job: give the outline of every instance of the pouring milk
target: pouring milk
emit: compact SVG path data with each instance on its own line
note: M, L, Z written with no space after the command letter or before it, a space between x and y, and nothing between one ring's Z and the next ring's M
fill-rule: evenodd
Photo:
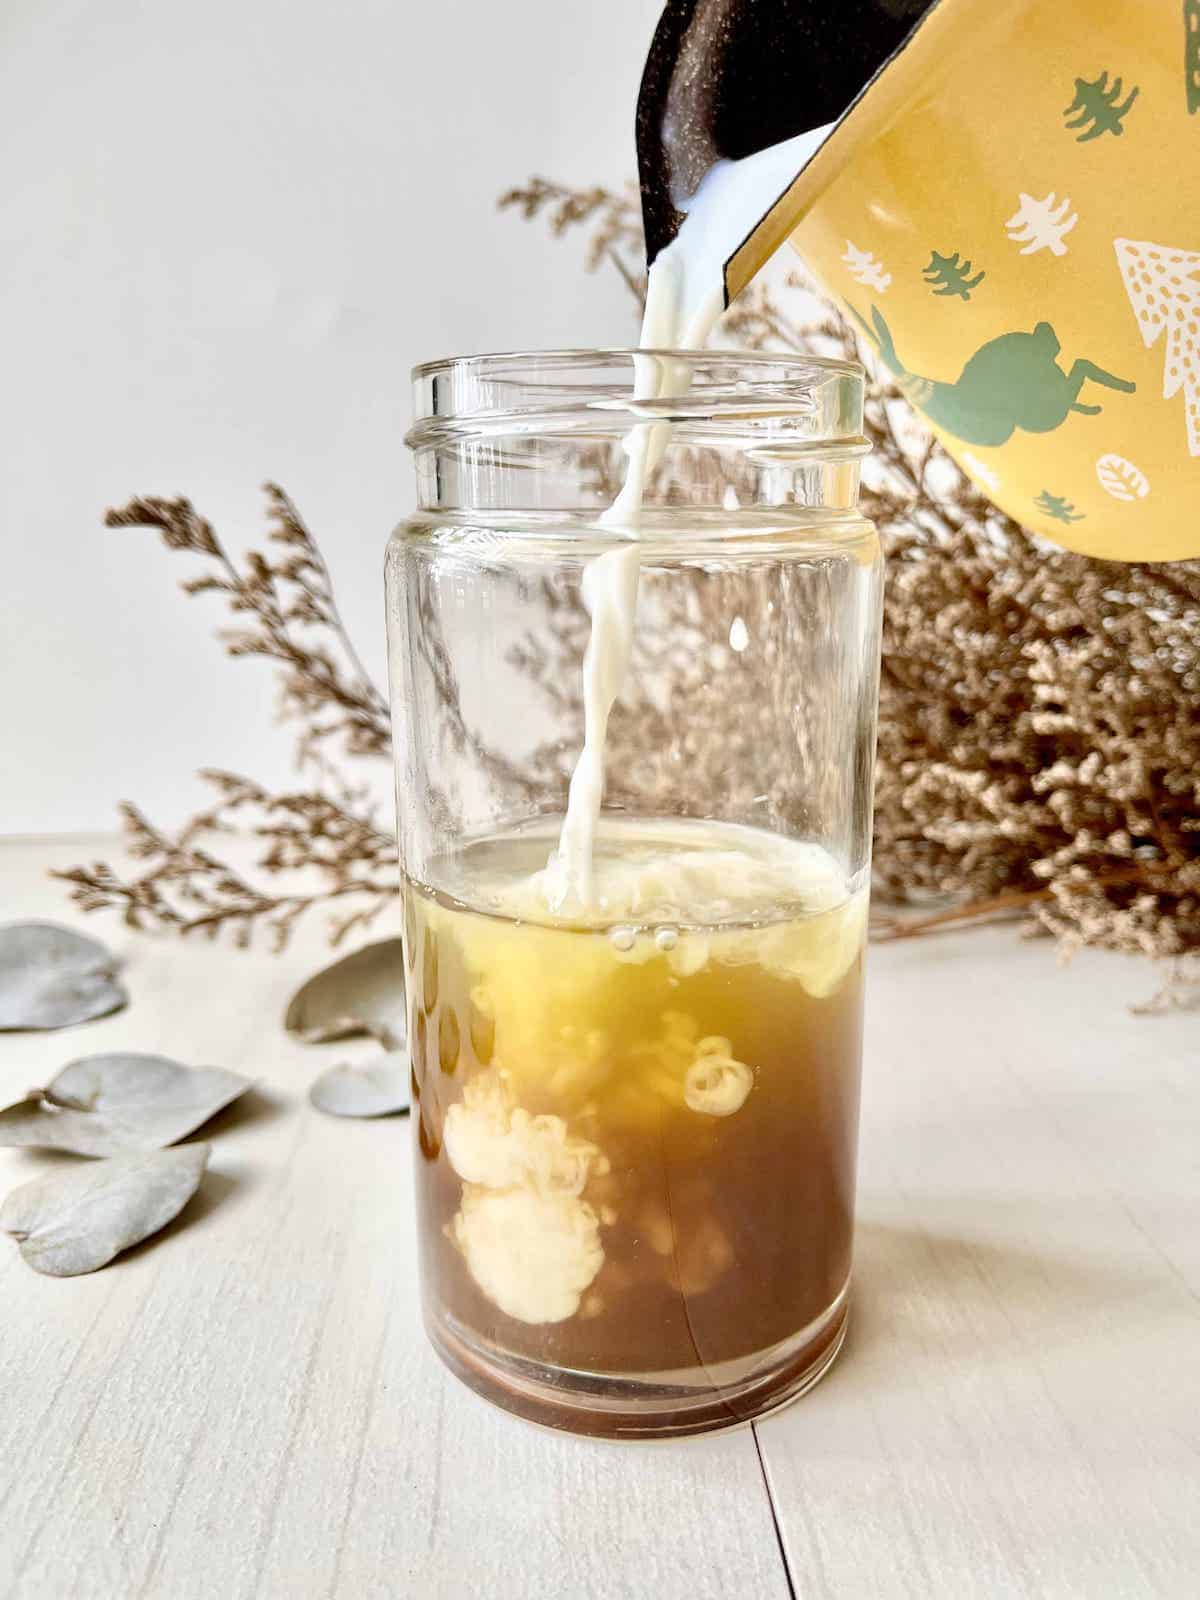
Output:
M670 423L644 422L633 425L623 442L627 463L623 485L614 503L599 519L601 525L620 532L626 542L592 561L583 577L583 592L591 617L591 633L584 660L585 740L571 779L568 805L558 844L543 879L546 897L554 912L578 910L590 905L593 893L592 855L603 792L604 752L609 716L624 681L631 656L640 567L639 522L647 482L666 445ZM829 132L822 127L738 160L720 160L706 173L693 197L675 196L673 203L684 216L676 236L651 263L639 346L648 352L701 348L726 305L726 262L762 216L769 211ZM678 365L655 353L636 357L633 404L681 393L687 382Z

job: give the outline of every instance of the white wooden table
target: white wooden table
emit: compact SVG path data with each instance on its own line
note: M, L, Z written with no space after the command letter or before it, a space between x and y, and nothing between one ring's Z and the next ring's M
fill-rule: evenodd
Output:
M49 916L102 934L123 954L133 1003L125 1013L60 1035L0 1035L0 1098L6 1103L77 1055L127 1046L235 1068L262 1080L260 1096L217 1122L213 1166L192 1206L169 1232L88 1279L39 1278L0 1240L0 1594L13 1600L282 1597L532 1600L883 1597L1192 1597L1200 1592L1200 1020L1183 1014L1137 1019L1127 1009L1158 982L1140 962L1093 954L1060 969L1049 946L997 928L884 947L872 953L856 1301L851 1339L832 1375L808 1398L751 1431L644 1447L580 1441L519 1424L455 1384L426 1349L417 1318L407 1123L338 1124L310 1110L303 1091L329 1055L288 1042L278 1020L294 983L321 959L318 929L283 959L127 934L111 919L79 918L44 871L113 849L95 840L0 843L0 916ZM0 1150L0 1193L46 1166L48 1157Z

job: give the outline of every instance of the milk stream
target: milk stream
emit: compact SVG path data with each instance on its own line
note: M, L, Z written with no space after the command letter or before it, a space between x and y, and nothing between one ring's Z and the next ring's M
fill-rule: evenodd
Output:
M605 745L610 714L627 673L632 650L640 567L640 520L647 483L669 440L670 423L635 423L622 444L627 463L621 491L598 523L619 532L626 542L590 562L582 580L583 595L592 619L583 668L585 739L569 787L568 805L557 847L544 874L548 904L558 913L586 909L593 899L593 851L603 795ZM822 127L737 161L719 161L709 170L693 197L672 196L685 218L676 237L651 265L639 345L645 351L702 348L724 308L724 265L731 255L776 202L830 131ZM657 355L635 355L633 404L683 394L690 380L686 367Z

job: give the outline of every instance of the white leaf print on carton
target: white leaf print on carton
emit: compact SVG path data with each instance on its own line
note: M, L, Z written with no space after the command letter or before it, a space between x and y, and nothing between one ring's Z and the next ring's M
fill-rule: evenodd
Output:
M858 249L848 238L846 244L847 248L841 259L857 283L875 290L881 293L886 292L892 281L892 276L871 252Z
M1026 256L1047 248L1056 256L1066 255L1068 246L1064 243L1065 236L1077 223L1078 215L1070 211L1071 201L1065 197L1060 203L1053 192L1039 200L1021 191L1018 210L1005 224L1010 240L1022 244L1021 254Z
M1149 493L1150 485L1145 473L1129 460L1115 453L1110 453L1100 456L1096 463L1097 478L1107 493L1118 500L1127 501L1144 498Z
M1182 390L1184 395L1188 448L1191 456L1200 456L1200 253L1118 237L1114 245L1126 292L1146 346L1151 347L1166 332L1163 397L1168 400Z

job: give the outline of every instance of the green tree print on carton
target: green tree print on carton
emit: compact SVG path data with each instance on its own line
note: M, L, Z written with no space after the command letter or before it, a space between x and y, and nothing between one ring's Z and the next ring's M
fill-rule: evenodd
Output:
M1135 85L1122 102L1123 80L1119 75L1110 84L1108 74L1105 70L1095 80L1075 79L1075 98L1063 113L1068 129L1083 129L1078 135L1076 142L1088 142L1101 136L1107 132L1119 137L1123 132L1123 122L1140 90Z
M1184 64L1188 114L1200 113L1200 0L1183 0L1184 46Z
M933 423L967 444L995 447L1004 444L1017 429L1040 434L1056 430L1073 411L1094 416L1102 407L1078 399L1086 381L1127 394L1135 391L1135 383L1117 377L1087 359L1077 359L1067 372L1056 360L1062 346L1051 324L1040 321L1032 332L1010 332L986 342L969 358L955 382L945 382L910 372L901 360L886 320L875 306L870 324L851 308L910 401Z
M923 271L923 276L936 296L954 296L968 302L972 291L985 279L986 273L981 271L972 276L973 262L969 260L961 260L958 252L944 256L932 250L930 262Z
M1057 521L1068 524L1085 519L1086 514L1075 512L1074 504L1065 498L1053 494L1048 490L1043 490L1034 501L1036 508L1044 514Z

